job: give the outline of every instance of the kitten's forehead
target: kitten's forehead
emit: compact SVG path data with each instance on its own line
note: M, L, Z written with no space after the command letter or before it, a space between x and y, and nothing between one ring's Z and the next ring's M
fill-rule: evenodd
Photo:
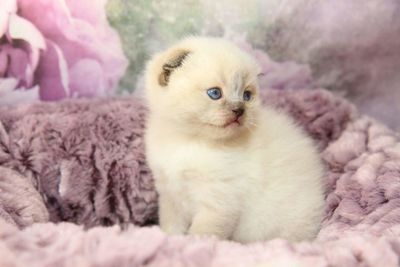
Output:
M243 71L237 71L233 74L232 81L232 90L235 92L239 92L242 88L244 84L244 79L246 78Z
M232 98L236 98L240 99L247 82L249 74L248 71L242 69L238 69L233 71L225 78L225 86Z

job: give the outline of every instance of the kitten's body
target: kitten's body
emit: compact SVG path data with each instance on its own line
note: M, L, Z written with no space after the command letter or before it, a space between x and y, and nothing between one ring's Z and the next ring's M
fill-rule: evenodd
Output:
M211 234L223 238L246 242L282 237L292 240L312 239L317 233L322 214L323 200L320 180L322 173L322 166L312 142L287 116L270 109L262 108L257 99L257 86L254 78L257 74L255 64L230 44L217 39L199 38L191 38L153 60L148 69L148 93L151 113L149 117L146 135L146 145L148 162L156 178L156 186L160 196L160 225L166 232L178 234ZM245 103L246 115L235 123L226 126L225 118L230 116L226 111L233 102L236 106L239 102L237 98L244 89L249 87L255 95L253 103ZM167 85L160 85L160 80L157 74L163 69L161 63L177 55L176 51L190 52L187 62L179 62L170 77L166 77ZM203 98L201 94L207 86L203 82L210 81L210 87L223 80L218 86L224 89L226 99L219 102ZM181 103L169 98L179 96L183 94ZM201 64L209 64L201 68L201 73L194 71ZM208 56L212 64L203 62ZM235 73L242 73L240 82ZM197 62L196 55L202 59Z

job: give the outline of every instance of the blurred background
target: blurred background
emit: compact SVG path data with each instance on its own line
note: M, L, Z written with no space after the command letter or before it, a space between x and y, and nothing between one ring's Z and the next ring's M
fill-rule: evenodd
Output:
M165 48L181 38L192 34L218 36L232 40L259 60L266 75L261 82L262 87L275 89L324 88L347 98L356 104L360 110L382 121L392 128L400 131L400 1L394 0L228 0L58 0L0 0L16 4L16 10L10 12L32 23L42 35L47 45L40 54L36 70L32 66L32 51L29 55L33 78L13 87L13 92L7 95L4 79L14 74L1 65L1 55L6 45L24 49L24 45L17 42L18 34L5 34L0 41L0 103L17 102L27 97L15 94L30 91L33 95L31 88L38 90L40 100L58 100L67 97L87 97L136 94L143 89L142 78L145 63L153 53ZM59 76L60 92L54 95L54 89L44 89L48 83L54 88L52 79L40 78L48 72L46 66L51 63L60 66ZM47 14L54 13L58 16L35 17L35 7L47 10ZM47 53L59 56L48 57L42 56ZM71 56L77 49L84 52ZM2 21L0 12L0 38ZM53 28L48 24L56 24ZM65 43L72 42L70 46Z
M121 36L125 53L130 61L129 68L120 85L120 90L133 90L142 72L144 63L152 53L166 47L180 38L190 34L221 36L234 40L247 42L255 48L265 51L274 61L281 62L292 61L309 66L313 80L312 86L325 88L345 96L355 102L362 111L383 120L393 128L400 128L400 0L337 0L333 1L313 0L178 0L171 1L155 0L110 0L107 6L108 16L113 26L118 29ZM285 75L283 68L277 75ZM292 71L289 66L287 71Z

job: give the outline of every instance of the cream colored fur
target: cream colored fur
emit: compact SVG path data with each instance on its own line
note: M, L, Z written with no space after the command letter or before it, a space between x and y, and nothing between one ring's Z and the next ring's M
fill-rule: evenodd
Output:
M318 231L323 211L323 196L320 181L323 169L317 151L311 140L285 115L271 109L261 107L258 95L257 77L259 69L255 61L231 43L218 38L192 37L182 41L168 50L155 56L147 65L146 90L150 111L146 133L146 144L147 160L156 180L156 187L159 194L159 214L161 228L170 234L191 234L214 235L220 238L244 242L250 242L280 237L295 241L314 238ZM246 110L239 123L228 124L232 119L232 109L242 105ZM218 86L224 93L220 100L212 100L207 94L207 89ZM243 90L250 90L253 94L251 101L243 101Z

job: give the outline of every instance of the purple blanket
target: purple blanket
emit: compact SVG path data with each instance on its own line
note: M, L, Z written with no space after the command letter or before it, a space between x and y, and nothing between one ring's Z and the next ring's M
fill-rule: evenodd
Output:
M0 266L233 266L398 266L400 253L400 138L380 123L360 114L347 102L322 90L308 90L286 91L263 91L264 103L288 112L316 140L327 167L325 179L326 191L326 213L321 231L314 242L290 243L284 240L273 240L255 244L245 245L203 237L167 236L156 226L148 226L157 222L156 196L151 175L146 165L143 150L143 129L146 110L140 100L131 98L83 101L75 100L52 104L38 104L0 110Z

